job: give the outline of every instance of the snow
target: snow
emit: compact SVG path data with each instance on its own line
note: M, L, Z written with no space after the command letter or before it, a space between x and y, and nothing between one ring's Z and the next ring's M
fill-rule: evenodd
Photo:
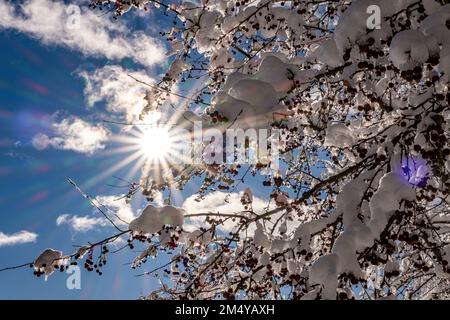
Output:
M214 233L212 230L208 230L204 231L198 229L191 232L189 232L186 238L191 242L198 245L207 244L212 240Z
M258 222L257 225L254 235L254 236L253 240L256 246L260 246L264 248L265 248L269 247L271 243L268 236L267 235L264 230L263 226Z
M268 123L272 122L276 113L287 113L286 108L279 104L280 94L288 92L293 86L296 81L303 82L311 78L315 72L308 70L300 71L297 65L291 63L285 56L283 61L280 56L270 55L266 55L259 64L258 71L251 75L235 72L229 75L222 89L213 97L213 106L210 111L216 111L232 122L236 119L235 126L243 129L252 128L268 128Z
M390 48L390 57L394 65L401 70L407 70L412 68L427 61L430 55L430 50L427 44L427 40L424 34L418 30L406 30L396 34L392 40Z
M277 238L273 238L270 245L270 252L273 254L280 253L289 248L290 248L290 241L282 239Z
M277 94L275 90L272 85L266 82L258 80L248 79L242 79L237 82L228 92L230 96L234 98L245 102L253 106L258 111L260 107L263 110L269 110L275 106L278 103Z
M321 284L323 288L321 292L321 298L328 300L334 300L336 297L337 277L339 272L340 258L337 254L331 254L325 255L317 259L311 268L309 275L309 282L312 286L317 284Z
M386 264L384 268L384 272L387 273L391 273L397 271L399 271L400 267L397 261L389 260Z
M334 34L334 37L338 51L342 54L347 49L358 43L365 43L370 36L377 41L384 39L391 35L391 29L388 23L381 23L381 29L374 29L369 35L367 32L367 18L370 16L366 13L368 7L372 5L376 5L382 8L381 13L381 22L383 18L389 16L396 11L396 7L402 7L403 1L366 0L358 0L360 1L353 2L349 8L344 12L340 18Z
M354 144L354 137L350 129L342 123L331 123L327 128L326 132L325 145L328 146L332 146L342 148L348 147Z
M320 62L324 63L330 67L335 67L339 66L344 62L342 56L339 52L334 39L330 39L323 42L313 53L314 57Z
M278 192L275 197L275 201L278 207L279 206L284 206L288 204L289 200L285 193Z
M251 189L250 188L246 188L243 193L243 194L241 198L241 203L244 205L251 204L253 201L253 193Z
M160 208L148 205L137 218L131 221L129 225L129 229L135 233L146 234L154 234L161 230L164 225L169 225L174 227L183 225L185 213L183 209L172 206L165 206Z
M180 74L182 72L187 69L188 65L188 64L183 61L179 58L177 57L171 64L167 72L166 73L166 77L171 80L176 80Z
M35 271L42 272L45 274L46 278L53 273L55 269L54 265L58 266L62 264L63 262L61 258L62 258L62 252L49 248L48 248L41 253L35 261L34 264Z
M332 251L339 256L341 262L339 270L340 273L347 273L360 278L364 276L357 259L357 253L370 246L373 242L373 236L369 227L362 223L356 220L346 228L346 230L337 238Z
M316 260L312 266L310 272L310 284L322 284L324 292L324 299L334 299L336 292L337 275L343 273L350 274L358 278L364 278L365 275L358 262L357 258L357 254L373 244L387 224L390 217L399 207L402 199L412 200L415 199L415 192L411 186L406 184L400 180L395 172L391 172L384 175L380 180L380 184L369 203L370 215L371 215L367 225L359 220L356 215L358 211L358 203L362 192L364 191L362 177L347 184L338 196L337 203L337 212L343 212L345 229L336 240L331 253ZM312 232L303 224L297 231L304 236L301 237L302 243L308 239L304 235ZM329 222L330 218L326 218L315 223L322 227L325 222ZM332 267L326 263L333 263Z
M395 172L391 172L384 175L380 182L380 186L373 196L369 204L371 213L371 218L369 222L369 226L374 235L379 235L383 230L386 225L388 220L395 210L399 209L399 204L402 199L413 201L416 195L414 190L411 186L404 183L400 180Z
M157 250L155 246L154 245L150 245L148 248L141 252L141 254L134 259L132 264L132 268L136 268L140 267L143 263L145 263L148 257L152 257L152 258L156 257L157 253Z
M283 62L280 58L274 55L267 55L261 62L258 72L255 74L254 78L258 80L264 81L272 85L273 89L277 92L287 92L292 88L293 84L293 77L297 74L301 72L297 65ZM289 74L293 74L290 80L289 78Z

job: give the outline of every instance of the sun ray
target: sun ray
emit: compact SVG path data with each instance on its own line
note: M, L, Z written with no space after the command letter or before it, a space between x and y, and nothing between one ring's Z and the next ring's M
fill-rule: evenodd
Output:
M140 157L133 166L130 170L128 174L125 177L126 180L129 180L134 178L136 174L143 165L145 161L145 159L146 158Z
M167 128L161 127L151 127L143 131L142 134L138 142L142 152L146 158L150 159L159 160L163 160L166 155L168 154L172 147L172 140Z
M122 131L122 135L117 135L112 140L117 143L117 148L112 150L107 154L114 154L131 153L126 159L99 176L101 179L109 174L118 170L133 161L134 162L126 173L126 179L134 179L137 172L141 168L141 177L148 178L156 184L162 184L174 182L183 172L187 166L192 165L191 145L192 141L192 127L188 128L191 124L186 121L179 121L180 114L170 114L169 119L142 126L137 125L130 128L130 130Z
M106 151L103 152L103 155L113 155L127 153L136 152L140 150L140 147L137 145L128 145L126 146L125 146Z
M116 164L112 167L104 171L90 179L90 185L94 185L107 178L114 174L116 172L123 168L133 161L137 159L142 156L138 153L132 153L127 157Z

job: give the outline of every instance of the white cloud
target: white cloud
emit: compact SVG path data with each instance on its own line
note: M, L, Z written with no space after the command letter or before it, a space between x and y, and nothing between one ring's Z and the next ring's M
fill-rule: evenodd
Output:
M199 202L195 201L196 194L186 199L182 207L186 210L187 214L204 213L243 214L244 208L240 201L244 192L227 192L215 191L205 196L203 200ZM286 221L286 234L292 234L298 227L302 223L301 219L297 219L293 215L293 220L279 219L286 214L285 210L272 214L269 219L264 219L264 227L267 232L272 232L272 229L278 220L277 226L272 235L279 236L279 229L282 221ZM252 204L253 212L257 214L262 214L277 207L273 200L269 203L268 199L263 199L253 195L253 200ZM183 227L186 231L192 231L201 227L210 227L205 222L205 217L197 217L188 219ZM226 220L223 224L218 226L218 229L227 232L234 230L238 223L231 220ZM252 222L248 226L246 230L242 231L242 235L248 236L252 236L256 228L256 223ZM228 202L224 201L228 198Z
M207 195L199 202L195 200L198 196L194 195L187 198L184 202L182 207L186 210L187 214L204 213L238 214L244 210L241 200L244 191L238 192L230 192L232 193L216 191ZM268 201L254 196L252 205L254 212L260 213L264 212L268 205ZM237 224L229 220L220 228L229 231ZM192 224L197 225L201 225L205 218L191 218ZM229 202L224 202L226 198ZM273 205L269 208L272 209ZM253 225L252 227L249 229L253 229Z
M242 212L244 208L240 200L241 200L244 191L238 192L230 192L232 193L216 191L210 193L206 195L204 199L199 202L195 201L197 197L195 194L186 199L183 204L183 208L189 213L219 212L228 214ZM260 212L264 210L268 205L268 201L257 197L253 196L253 208L255 212ZM224 202L226 198L229 202Z
M5 246L10 246L18 244L22 244L26 243L35 242L38 236L37 234L27 231L23 230L9 235L4 233L0 232L0 247Z
M70 10L68 6L61 1L43 0L26 0L22 5L4 0L0 0L0 29L11 29L26 33L46 44L64 46L80 52L87 56L102 56L112 60L119 60L128 57L145 66L151 66L165 58L164 49L158 41L140 31L138 32L129 29L123 21L112 22L105 16L100 15L92 10L88 9L86 5L81 6L81 12L79 16L75 10Z
M126 203L124 199L118 199L122 196L97 196L95 200L96 205L100 206L112 221L119 226L125 226L136 217L132 210L131 205ZM56 222L57 226L68 225L73 230L77 232L86 232L101 227L112 226L111 222L102 216L82 216L63 214L57 217ZM96 210L94 214L99 215L99 212Z
M106 102L107 110L113 113L119 113L125 116L128 122L133 122L138 121L143 109L148 103L146 99L147 92L152 89L147 84L156 84L155 79L151 77L144 71L132 71L125 69L118 65L110 65L91 71L81 70L77 74L85 80L85 85L84 94L88 105L92 106L96 103L102 101ZM168 95L164 101L163 106L167 106L170 104L179 105L183 100L175 95ZM187 94L182 92L181 87L176 84L171 87L172 93L190 96L195 92L194 88ZM149 122L153 120L158 120L161 115L159 112L154 112L144 121ZM168 107L169 113L173 110ZM143 83L136 81L135 79L142 81Z
M57 217L56 222L57 226L62 226L60 225L67 224L72 229L77 232L86 232L91 230L98 226L106 226L109 222L104 218L95 217L81 216L64 214Z
M129 74L138 79L148 83L154 83L154 80L148 76L143 72L130 72L124 69L120 66L107 66L91 72L85 71L78 72L80 76L85 79L86 83L84 92L88 105L92 106L96 103L102 101L106 101L107 109L112 112L125 114L128 121L137 120L139 115L147 102L144 99L148 87L137 82L128 75Z
M136 216L133 211L130 204L127 204L122 194L118 196L97 196L96 199L97 203L100 204L108 209L108 215L112 218L115 223L119 224L124 224L124 220L127 224L132 221ZM113 212L117 217L111 215Z
M164 202L163 193L159 191L155 191L153 195L153 201L154 205L158 206L160 207L164 205Z
M32 142L33 146L38 150L43 150L49 147L52 143L52 139L50 139L47 135L40 133L38 134L37 134L33 137Z
M61 121L53 124L54 136L50 137L44 134L40 133L36 135L32 138L32 143L35 148L39 150L43 150L50 147L57 149L70 150L81 153L91 154L100 149L104 149L106 141L110 135L110 131L101 125L92 125L77 117L72 116Z

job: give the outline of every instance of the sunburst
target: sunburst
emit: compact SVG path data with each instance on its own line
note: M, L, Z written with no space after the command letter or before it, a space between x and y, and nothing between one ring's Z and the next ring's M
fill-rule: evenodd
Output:
M176 129L177 117L173 117L165 123L159 120L148 123L135 125L129 130L123 131L113 139L120 145L110 152L113 154L127 154L121 162L125 165L133 163L132 168L128 171L127 178L133 179L140 168L144 176L150 175L157 182L162 182L168 174L171 181L176 176L176 172L179 172L190 159L181 152L182 147L186 145L191 137L184 130L184 133ZM119 169L116 166L115 171ZM123 167L121 163L120 167Z
M136 139L136 143L139 149L138 151L146 160L153 161L165 161L167 156L174 152L173 147L174 141L167 127L151 126L152 127L145 128L140 131Z

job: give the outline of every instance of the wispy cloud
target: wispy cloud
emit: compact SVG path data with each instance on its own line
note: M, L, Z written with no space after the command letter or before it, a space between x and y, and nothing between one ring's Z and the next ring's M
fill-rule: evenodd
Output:
M110 135L110 133L108 129L99 124L93 125L77 117L72 116L61 121L53 123L52 128L54 132L54 136L50 137L48 135L40 133L36 135L32 138L32 143L35 148L39 150L43 150L50 147L63 150L70 150L81 153L91 154L100 149L104 149L106 141Z
M47 44L63 46L80 52L87 56L96 56L105 57L112 60L119 60L128 57L145 66L151 66L165 58L163 46L154 38L140 31L131 30L123 21L111 22L107 16L102 16L82 5L80 15L74 10L68 9L68 5L62 1L44 0L27 0L20 4L14 1L0 0L0 29L10 29L25 33Z
M12 246L14 245L35 242L38 236L37 234L27 231L23 230L12 234L7 234L0 232L0 247L7 246Z
M126 203L124 199L119 199L120 196L99 196L95 198L95 203L100 206L112 221L117 225L123 226L126 225L135 218L135 215L130 204ZM104 216L81 216L75 215L63 214L57 217L56 222L57 226L66 225L75 232L85 232L102 227L112 226L110 222ZM93 214L99 214L97 211Z
M109 222L104 218L84 216L79 216L75 215L73 216L66 214L64 214L57 217L56 221L57 227L65 224L69 226L73 230L77 232L86 232L94 229L99 226L106 226Z
M85 80L85 87L84 92L88 105L93 106L96 102L105 101L107 109L112 112L124 114L128 121L136 120L144 107L146 102L144 99L148 87L135 81L129 75L148 83L154 83L153 79L143 72L131 72L124 69L120 66L111 65L98 69L92 72L85 71L81 71L77 74Z
M97 196L95 200L109 211L110 217L113 212L116 216L111 217L118 225L131 222L136 216L132 209L131 205L127 203L123 197L123 195L117 196Z

